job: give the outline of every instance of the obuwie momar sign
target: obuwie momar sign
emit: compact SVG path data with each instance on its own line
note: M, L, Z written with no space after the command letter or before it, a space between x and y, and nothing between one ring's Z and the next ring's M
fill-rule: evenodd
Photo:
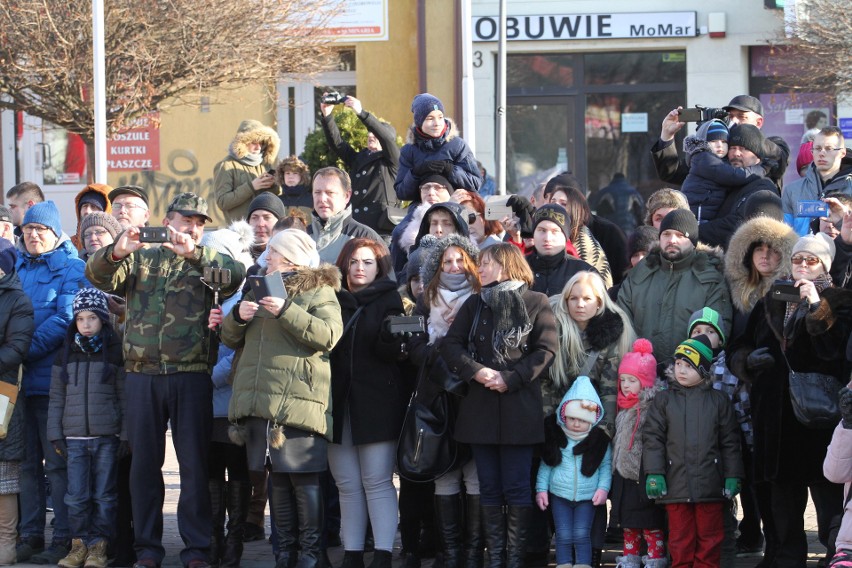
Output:
M516 41L601 39L694 37L698 34L696 26L696 12L687 12L605 13L592 14L526 15L507 16L507 39ZM474 41L497 41L499 33L499 18L495 16L473 17Z

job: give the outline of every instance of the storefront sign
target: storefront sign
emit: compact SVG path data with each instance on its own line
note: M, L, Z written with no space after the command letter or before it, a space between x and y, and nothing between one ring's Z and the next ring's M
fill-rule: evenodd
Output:
M601 39L693 37L697 35L696 20L696 12L649 12L647 13L618 13L550 15L531 15L509 16L507 20L507 39L518 41L547 40L572 40ZM499 19L495 16L473 17L474 41L498 41Z
M107 143L107 169L112 171L160 170L160 145L158 124L159 120L159 113L152 113L134 120L130 128L113 135Z
M335 40L348 42L357 41L379 41L388 39L388 0L337 0L338 8L338 13L329 21L324 30L325 35L332 36Z

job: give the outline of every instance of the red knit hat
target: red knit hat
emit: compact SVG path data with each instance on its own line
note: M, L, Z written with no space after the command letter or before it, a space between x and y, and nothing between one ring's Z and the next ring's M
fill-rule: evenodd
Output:
M638 378L643 388L650 388L654 386L657 375L656 369L657 363L653 355L653 347L650 341L643 338L638 338L634 343L632 347L632 351L624 355L618 369L619 376L623 374L633 375Z
M813 162L813 155L812 150L813 146L813 142L809 141L801 145L799 151L796 162L797 173L801 172L802 168L808 165Z

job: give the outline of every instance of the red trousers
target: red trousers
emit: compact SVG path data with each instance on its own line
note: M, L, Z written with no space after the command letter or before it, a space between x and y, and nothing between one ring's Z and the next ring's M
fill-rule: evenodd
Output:
M669 527L669 550L672 560L671 568L688 567L696 567L719 568L721 555L721 547L724 535L723 526L723 502L711 502L709 503L675 503L666 505Z

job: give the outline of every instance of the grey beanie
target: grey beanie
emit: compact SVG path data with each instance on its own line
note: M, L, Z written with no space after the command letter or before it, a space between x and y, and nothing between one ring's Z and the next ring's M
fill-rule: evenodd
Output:
M422 265L420 270L421 282L425 287L439 271L443 254L451 246L457 247L464 251L474 262L478 261L479 250L467 237L457 234L452 234L439 239L431 235L426 235L421 239L418 250L422 250Z
M259 209L268 211L274 215L279 220L286 215L286 210L283 203L279 197L270 192L263 192L254 198L250 203L246 220L250 218L253 212Z

